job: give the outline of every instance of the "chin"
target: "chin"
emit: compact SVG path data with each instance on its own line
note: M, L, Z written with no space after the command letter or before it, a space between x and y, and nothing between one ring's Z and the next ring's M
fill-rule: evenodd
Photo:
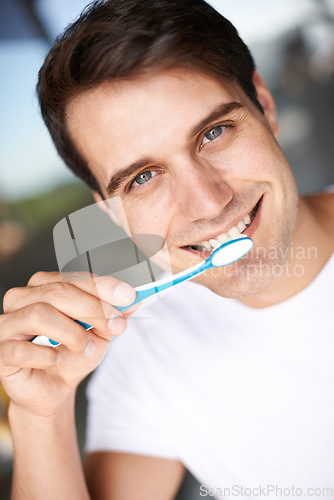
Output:
M194 281L207 287L214 293L223 297L230 298L241 298L253 295L263 289L279 276L284 270L284 260L278 259L242 259L236 263L225 267L212 269L192 281Z

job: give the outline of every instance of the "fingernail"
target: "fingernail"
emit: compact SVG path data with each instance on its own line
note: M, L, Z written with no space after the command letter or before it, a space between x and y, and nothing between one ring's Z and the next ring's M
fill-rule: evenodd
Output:
M108 327L114 334L118 334L123 333L125 326L125 319L121 316L113 316L115 317L111 317L108 322Z
M56 351L57 355L55 359L54 364L55 366L58 362L60 357L60 355L59 351Z
M124 283L122 283L116 287L114 292L115 298L125 302L128 303L134 300L134 289L130 286Z
M84 355L88 357L92 356L95 353L96 347L95 343L91 340L89 340L89 341L84 352Z

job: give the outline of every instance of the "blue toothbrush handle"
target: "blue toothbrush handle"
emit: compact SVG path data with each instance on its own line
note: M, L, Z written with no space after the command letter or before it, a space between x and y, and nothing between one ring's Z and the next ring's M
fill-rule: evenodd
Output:
M60 345L60 343L48 338L48 337L41 335L35 337L30 341L33 343L39 345L51 347L55 347ZM84 327L87 331L93 328L94 327L86 323L79 320L74 320L75 322Z
M190 268L178 274L172 278L168 278L164 280L159 280L153 283L137 287L136 289L136 298L130 305L126 306L115 306L120 312L124 311L128 309L134 305L145 300L153 295L157 294L170 288L180 283L190 279L199 274L211 266L211 262L205 261Z
M252 248L253 244L252 240L247 237L242 237L228 242L215 249L207 260L198 264L175 275L171 278L160 280L135 288L136 292L136 298L129 306L114 306L120 311L124 311L128 309L132 306L147 299L152 296L170 288L184 281L191 279L204 271L212 267L221 267L232 263L244 256ZM60 344L44 336L36 336L31 342L42 345L54 347ZM235 254L227 252L224 259L212 261L217 258L217 253L226 247L230 247L230 245L239 246L239 251ZM75 319L74 321L83 326L86 330L90 330L93 326ZM247 239L247 245L240 248L240 243L241 241L245 242Z
M193 267L178 275L177 278L157 281L153 284L145 285L136 288L136 298L129 306L113 306L121 312L127 310L132 306L150 297L175 285L191 278L206 268L205 263L200 264ZM30 342L40 345L52 347L60 346L60 343L52 340L45 336L40 335L33 338ZM74 321L84 327L87 331L93 328L90 324L74 319Z
M132 306L144 300L157 293L162 290L157 290L157 291L153 288L149 288L151 289L144 290L140 290L136 292L136 299L128 306L113 306L121 312L126 310Z

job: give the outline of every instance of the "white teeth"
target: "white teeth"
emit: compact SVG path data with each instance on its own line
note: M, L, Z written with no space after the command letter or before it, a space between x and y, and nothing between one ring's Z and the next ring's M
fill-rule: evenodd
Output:
M241 233L246 227L246 223L245 225L244 221L240 221L237 225L237 226Z
M218 236L217 238L220 243L221 244L226 243L230 239L227 233L223 233L223 234Z
M205 241L201 243L201 244L206 250L210 252L212 249L212 247L209 241Z
M210 239L209 242L212 248L213 249L214 249L222 244L217 240L215 239Z
M209 241L204 241L197 245L204 247L205 250L210 252L222 244L227 242L232 239L239 237L246 236L246 235L241 234L252 221L252 220L249 214L248 214L234 226L226 233L220 235L215 238L210 239Z
M233 227L229 230L227 234L231 237L229 238L237 238L241 233L241 232L238 227L239 226L235 226Z
M210 239L209 242L212 247L216 245L217 244L217 240L215 239Z

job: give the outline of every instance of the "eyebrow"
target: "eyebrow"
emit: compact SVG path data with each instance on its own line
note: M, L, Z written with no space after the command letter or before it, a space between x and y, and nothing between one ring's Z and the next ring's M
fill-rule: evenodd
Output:
M108 185L106 189L108 195L114 194L122 183L122 182L133 175L134 173L148 164L153 162L153 159L149 157L145 157L123 169L120 169L115 172L110 179Z
M238 101L231 102L222 104L212 112L192 129L191 136L196 135L204 128L214 121L223 117L238 109L242 109L246 106Z
M107 195L113 195L117 190L124 180L132 176L135 172L149 164L155 161L150 157L143 157L136 162L124 168L117 170L110 179L106 189ZM190 137L196 135L204 128L214 121L227 115L234 111L246 107L241 102L237 101L226 103L224 103L214 110L191 130Z

